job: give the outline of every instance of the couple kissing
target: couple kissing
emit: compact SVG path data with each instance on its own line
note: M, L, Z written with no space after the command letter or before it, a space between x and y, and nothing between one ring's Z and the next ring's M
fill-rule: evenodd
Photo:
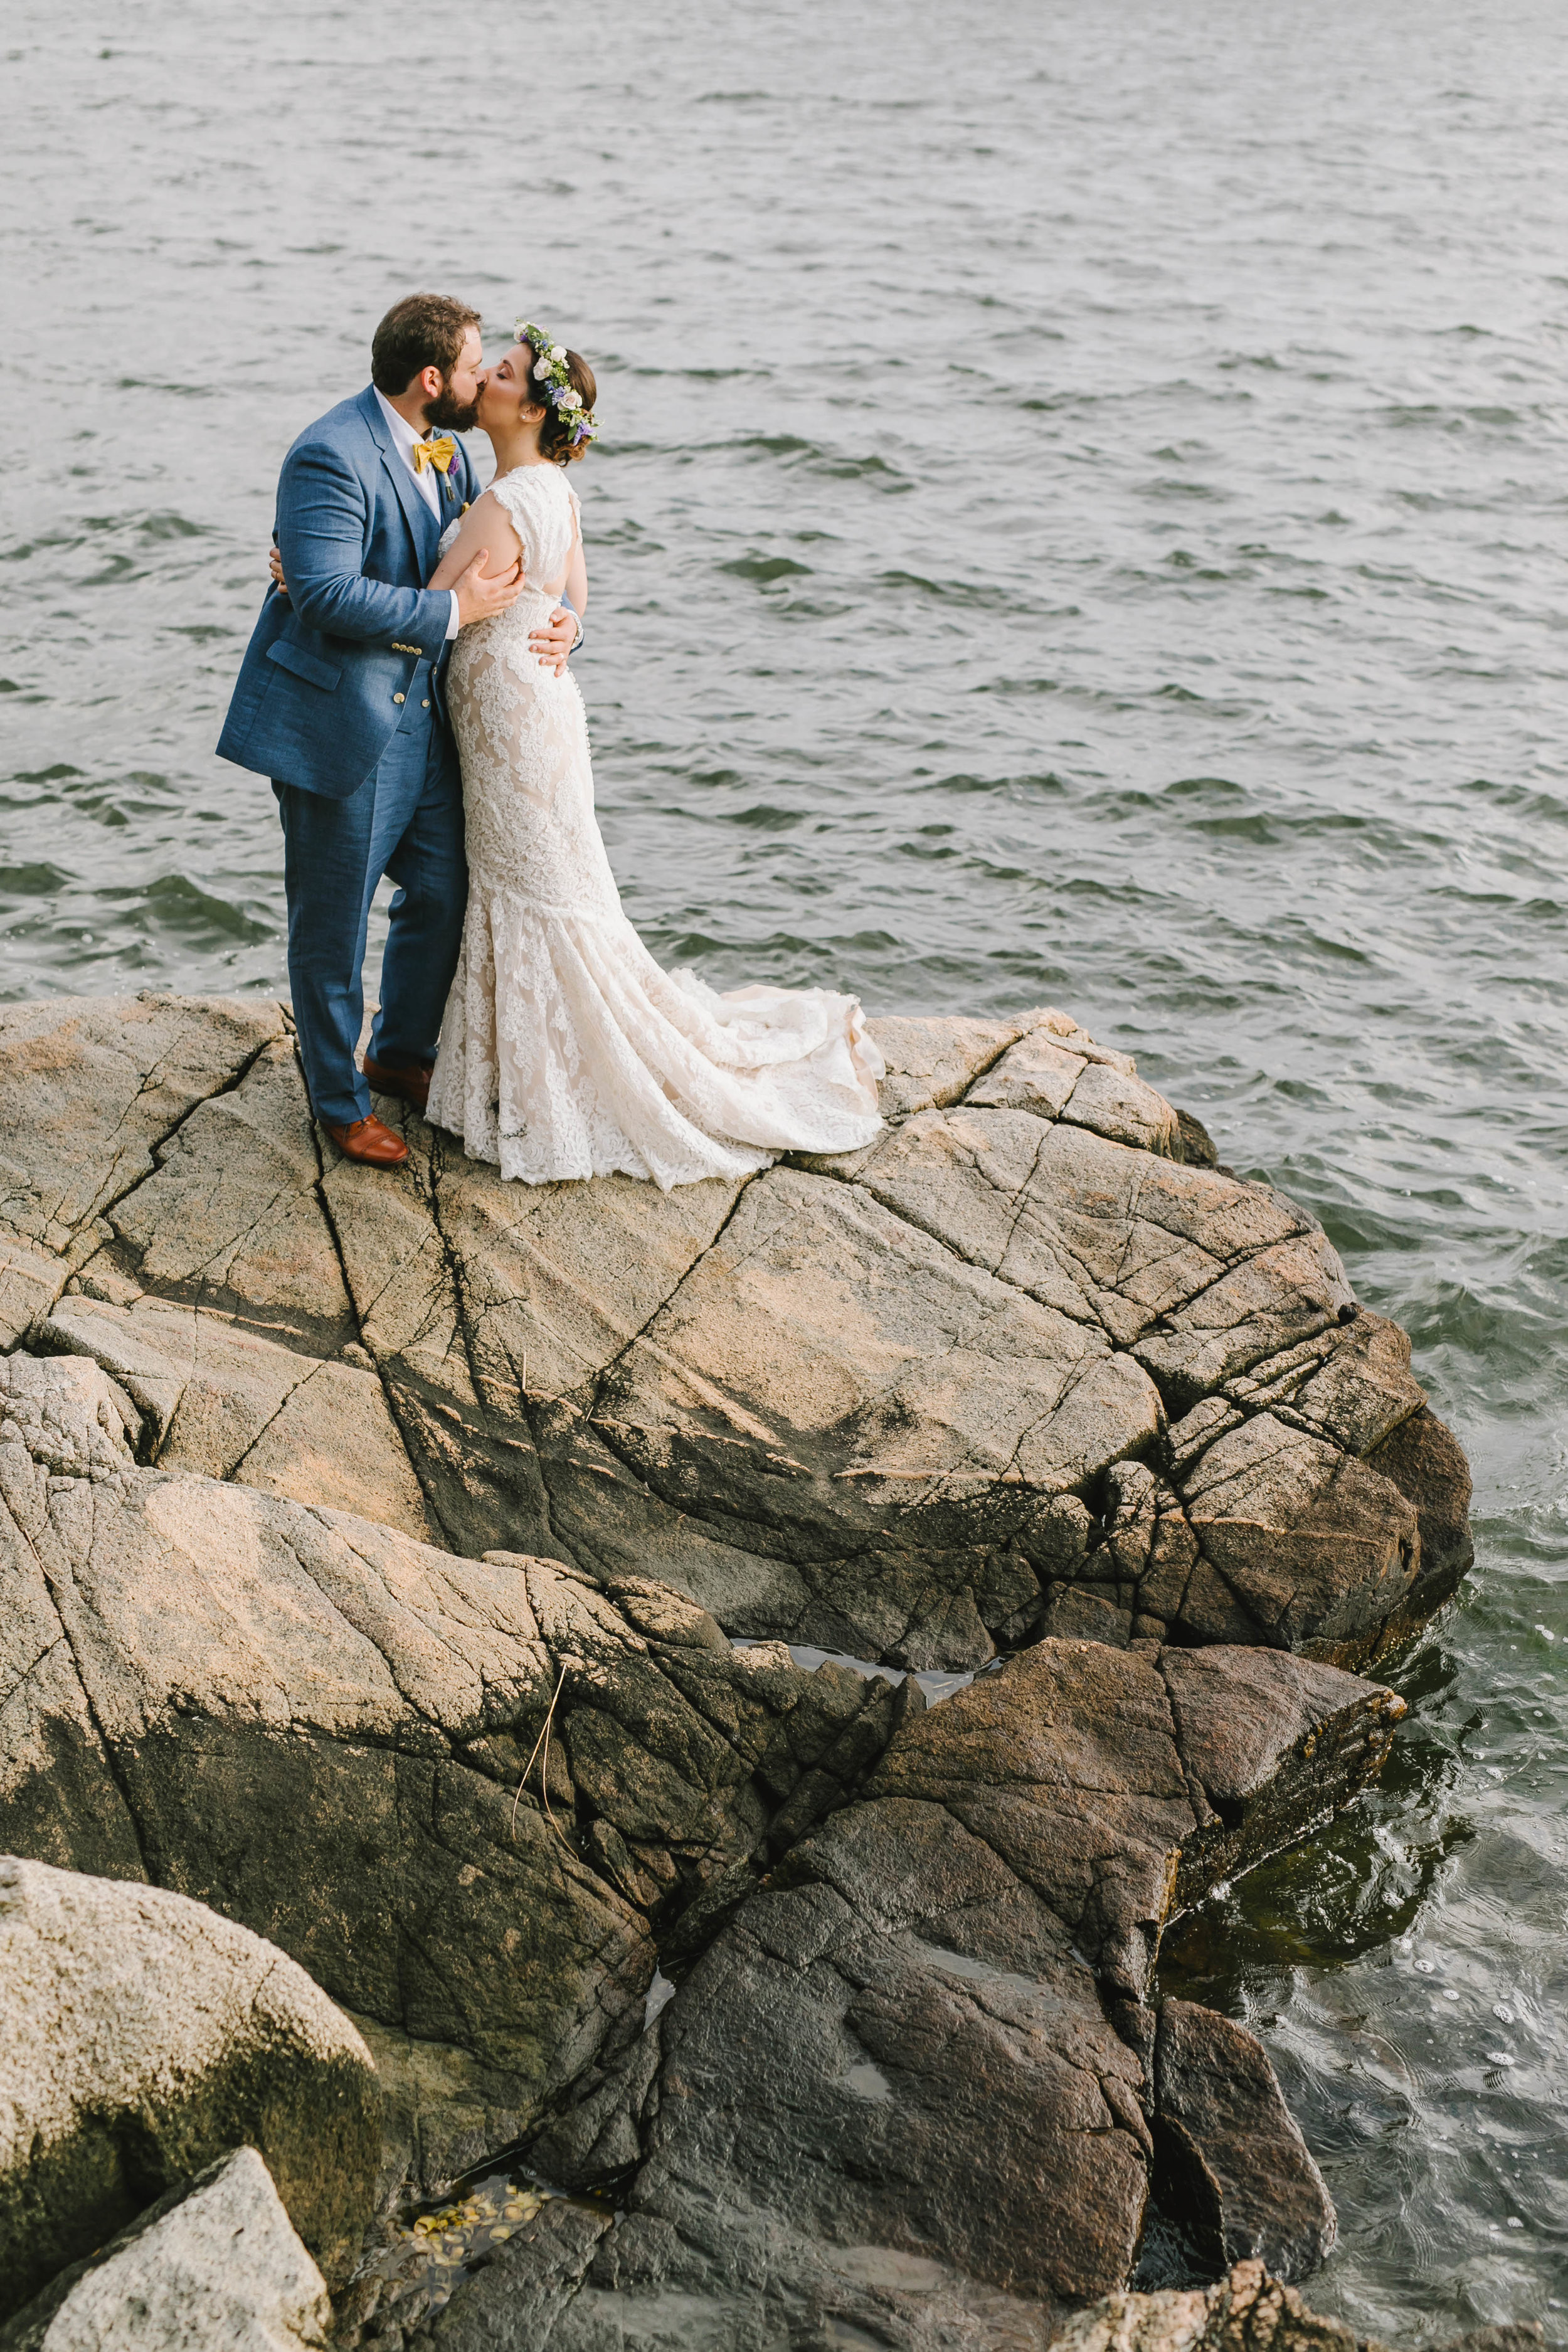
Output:
M511 346L487 367L479 313L448 297L416 294L397 302L375 330L370 385L305 428L286 455L279 484L272 582L243 660L218 753L272 782L283 830L289 975L301 1059L313 1111L345 1156L384 1170L406 1160L406 1143L372 1110L372 1094L404 1100L508 1178L536 1184L617 1173L670 1186L760 1170L784 1150L843 1151L872 1139L881 1060L853 996L757 984L720 994L689 971L664 971L625 916L596 820L584 706L567 658L580 642L588 586L579 499L568 476L597 437L595 378L580 355L521 319ZM395 885L370 1049L357 1064L368 910L383 874ZM483 490L459 435L477 427L489 439L495 472Z

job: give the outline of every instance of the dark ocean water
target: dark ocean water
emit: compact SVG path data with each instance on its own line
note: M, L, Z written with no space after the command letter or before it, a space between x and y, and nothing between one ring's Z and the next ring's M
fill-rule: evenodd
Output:
M584 656L604 822L630 910L656 948L726 985L746 975L856 986L873 1011L1066 1006L1211 1126L1227 1156L1321 1213L1365 1298L1413 1331L1418 1369L1475 1463L1479 1566L1458 1605L1395 1669L1413 1712L1380 1793L1331 1832L1222 1897L1172 1939L1165 1982L1206 1992L1264 2035L1340 2205L1342 2238L1312 2300L1396 2339L1531 2314L1568 2335L1568 1473L1565 463L1568 459L1568 17L1540 0L981 0L492 11L420 23L378 8L88 4L6 20L5 465L0 474L0 995L132 987L274 990L283 976L279 841L268 791L210 752L261 587L277 463L303 422L365 381L369 331L390 299L421 282L466 294L501 333L521 310L584 350L599 372L604 446L580 472L595 595Z

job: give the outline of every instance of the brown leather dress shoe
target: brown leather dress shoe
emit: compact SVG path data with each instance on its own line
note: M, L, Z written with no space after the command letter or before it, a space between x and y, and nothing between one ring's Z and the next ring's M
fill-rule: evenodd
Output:
M403 1164L408 1157L407 1147L401 1138L374 1114L344 1126L329 1125L327 1130L346 1158L377 1168L392 1168Z
M379 1064L367 1055L361 1065L366 1078L376 1092L409 1102L423 1114L426 1107L434 1066L395 1068Z

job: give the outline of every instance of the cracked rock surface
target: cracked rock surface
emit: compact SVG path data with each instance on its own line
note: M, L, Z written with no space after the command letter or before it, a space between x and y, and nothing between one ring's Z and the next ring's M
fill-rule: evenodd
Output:
M0 1846L61 1868L174 1890L272 1941L354 2015L381 2078L380 2209L526 2137L549 2176L624 2194L625 2209L549 2203L430 2323L342 2305L342 2345L550 2345L1043 2347L1085 2301L1127 2285L1152 2195L1221 2263L1245 2252L1293 2276L1332 2242L1332 2209L1253 2037L1152 1989L1166 1921L1352 1799L1381 1765L1402 1703L1358 1674L1439 1606L1468 1564L1468 1471L1414 1376L1405 1335L1357 1305L1328 1237L1291 1202L1219 1166L1204 1131L1064 1013L879 1022L888 1129L861 1152L784 1161L741 1183L507 1186L400 1104L377 1104L411 1148L393 1174L347 1163L311 1122L281 1006L152 995L0 1011ZM787 1643L899 1667L984 1670L929 1713L915 1681L796 1662ZM666 2009L648 1998L658 1959L678 1986Z
M1326 2188L1256 2040L1236 2023L1192 2002L1171 1999L1160 2007L1153 2059L1156 2151L1167 2210L1183 2216L1201 2253L1216 2267L1257 2257L1287 2279L1306 2277L1327 2256L1335 2241L1335 2216Z
M370 2055L357 2033L300 1968L276 1948L200 1906L159 1889L90 1877L7 1856L0 1859L0 2318L9 2314L67 2263L92 2252L161 2191L244 2141L261 2150L291 2222L330 2274L346 2276L369 2215L380 2141L380 2096Z
M624 1179L537 1189L505 1185L401 1105L383 1105L411 1147L394 1175L349 1164L311 1125L283 1010L271 1004L152 996L57 1001L0 1013L0 1325L11 1343L91 1357L142 1412L142 1458L367 1517L468 1557L500 1548L675 1584L738 1636L783 1638L919 1667L971 1667L1040 1632L1265 1644L1349 1664L1366 1663L1446 1598L1468 1561L1468 1473L1411 1373L1405 1335L1356 1307L1336 1254L1311 1219L1269 1187L1192 1160L1176 1112L1064 1013L873 1023L888 1064L885 1135L865 1150L664 1193Z
M901 1703L892 1687L829 1665L811 1675L773 1651L737 1653L713 1622L679 1594L635 1577L595 1582L579 1570L512 1554L464 1562L392 1528L212 1480L138 1466L129 1439L135 1409L95 1363L19 1354L0 1360L0 1845L75 1870L147 1880L197 1898L279 1944L340 2001L380 2023L465 2050L492 2072L494 2094L523 2128L590 2063L608 2031L642 2003L656 1964L654 1937L726 1874L740 1873L850 1792L883 1746Z

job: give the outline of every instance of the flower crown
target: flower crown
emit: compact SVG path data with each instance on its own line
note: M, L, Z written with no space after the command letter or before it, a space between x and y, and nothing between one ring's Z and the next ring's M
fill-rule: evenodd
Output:
M574 447L596 438L598 430L594 412L583 408L581 396L571 382L566 350L538 327L521 319L513 322L517 338L531 345L537 356L531 372L535 380L546 385L548 401L572 426L571 446Z

